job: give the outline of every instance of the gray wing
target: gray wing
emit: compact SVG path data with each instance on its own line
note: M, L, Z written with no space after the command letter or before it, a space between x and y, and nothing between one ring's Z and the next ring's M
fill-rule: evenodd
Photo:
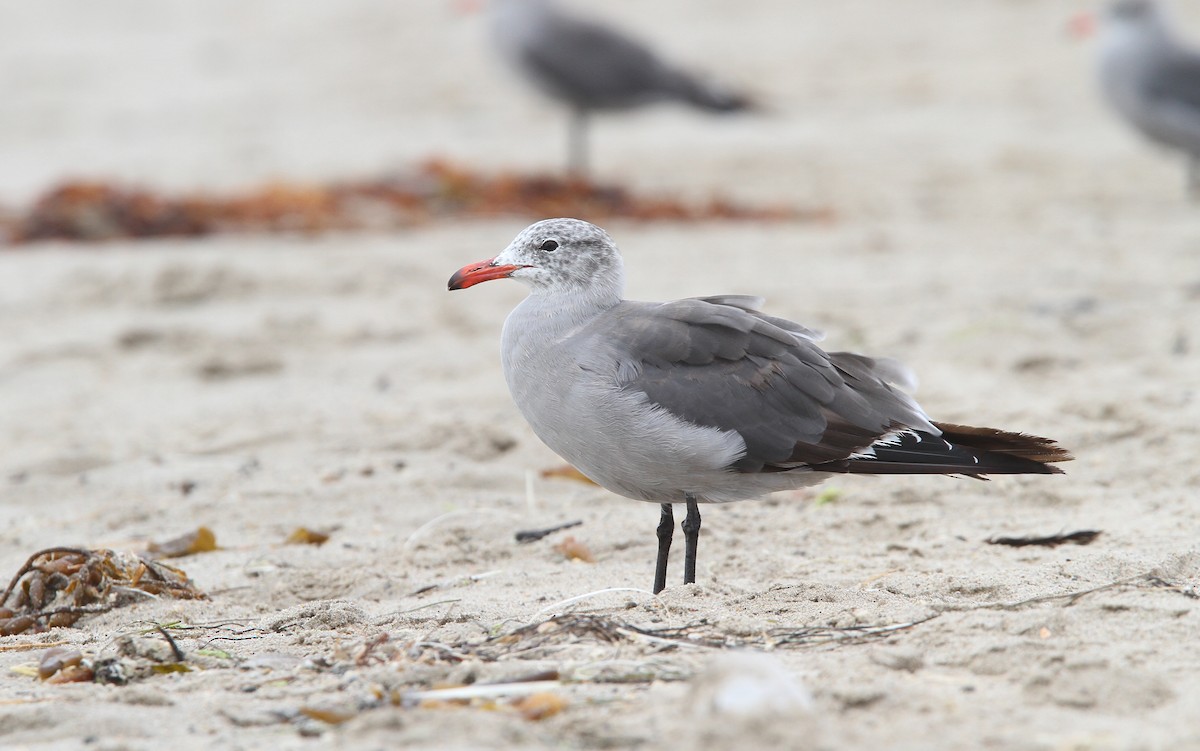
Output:
M590 21L554 14L548 27L549 32L520 51L522 62L563 97L583 107L625 107L669 95L676 74L662 63L650 49L640 43L609 28Z
M756 296L731 294L693 298L686 298L690 300L698 300L702 302L733 307L753 314L757 317L771 324L796 335L814 341L820 341L824 339L824 333L801 325L786 319L765 315L761 311L766 299Z
M747 446L746 454L732 467L743 472L775 471L850 458L896 430L912 427L938 434L914 401L885 382L892 368L857 354L823 352L803 328L781 319L770 318L741 305L713 303L731 298L686 299L665 304L625 303L613 309L608 325L621 334L619 378L624 388L642 391L654 405L698 425L739 432Z
M1151 98L1185 105L1196 110L1197 117L1200 118L1200 56L1188 50L1181 50L1169 57L1164 63L1147 81L1147 91Z
M1133 104L1125 105L1126 114L1132 122L1152 138L1184 150L1194 155L1200 154L1200 57L1187 50L1178 50L1142 74L1140 81L1140 94Z
M755 107L750 98L740 93L712 85L663 61L647 46L632 38L601 24L552 11L543 34L535 42L525 44L519 52L519 60L552 92L582 108L625 108L664 99L680 100L698 108L719 112L729 112Z

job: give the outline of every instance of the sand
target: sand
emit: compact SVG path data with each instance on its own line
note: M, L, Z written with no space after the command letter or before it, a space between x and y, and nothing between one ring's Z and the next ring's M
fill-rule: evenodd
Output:
M745 201L833 206L832 223L608 224L626 256L631 298L658 299L727 292L766 295L770 311L827 331L829 347L900 357L921 375L920 401L935 418L1052 435L1077 454L1064 476L974 480L938 478L837 479L818 489L705 510L697 586L681 587L677 559L664 594L650 596L657 510L577 482L538 476L561 462L535 439L509 400L498 365L499 325L524 290L500 282L448 295L444 282L459 265L497 253L531 217L436 224L393 233L41 245L0 251L0 575L7 579L33 551L56 544L128 550L208 525L221 549L177 559L208 600L141 600L59 630L0 639L0 747L7 749L571 748L662 747L1117 749L1200 748L1199 600L1200 222L1178 159L1149 147L1109 115L1093 88L1090 44L1069 38L1060 4L1002 1L688 3L621 1L604 8L675 54L757 92L773 109L759 118L710 119L669 108L601 121L594 134L599 178L698 199L718 191ZM277 177L304 180L370 175L437 154L481 168L555 169L562 163L562 116L495 65L480 22L445 3L360 2L305 9L292 2L15 4L0 32L5 86L0 201L16 207L64 176L106 177L174 189L234 189ZM11 647L65 641L94 659L121 653L133 667L172 661L154 625L167 623L192 672L139 674L127 685L43 684L21 672L42 654ZM556 715L529 721L504 696L470 703L418 702L417 690L538 675L559 677L529 689L566 700ZM1092 545L1012 548L985 543L992 536L1041 535L1101 529ZM513 533L575 520L583 524L524 546ZM299 526L331 532L324 546L281 544ZM596 562L569 561L554 547L572 535Z

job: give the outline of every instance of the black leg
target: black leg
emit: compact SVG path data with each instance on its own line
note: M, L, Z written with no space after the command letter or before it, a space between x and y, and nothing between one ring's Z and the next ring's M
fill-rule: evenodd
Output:
M657 528L658 546L658 552L653 591L656 595L665 588L667 568L674 527L672 504L662 503L661 508L660 522Z
M695 583L695 572L699 529L701 528L701 518L695 498L690 494L684 494L687 505L687 515L681 526L685 536L684 584Z

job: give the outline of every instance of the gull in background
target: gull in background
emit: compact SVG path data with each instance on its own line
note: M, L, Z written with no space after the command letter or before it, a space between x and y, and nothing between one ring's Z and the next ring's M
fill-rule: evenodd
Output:
M1188 160L1188 189L1194 196L1200 193L1200 53L1184 45L1172 31L1162 8L1153 0L1119 0L1110 6L1100 39L1099 76L1103 92L1113 108L1146 137L1164 146L1184 152Z
M573 15L549 0L487 0L493 36L503 53L536 88L569 108L568 169L573 175L586 176L588 165L588 124L591 113L600 110L625 110L661 101L680 102L701 110L722 113L753 108L751 100L743 94L723 88L661 59L651 48L620 31L593 20Z

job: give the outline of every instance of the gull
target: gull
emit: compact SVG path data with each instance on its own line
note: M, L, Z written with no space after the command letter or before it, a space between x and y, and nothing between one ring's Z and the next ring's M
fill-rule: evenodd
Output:
M489 0L493 36L502 52L537 89L568 106L571 114L568 135L568 169L573 175L587 175L587 129L590 113L599 110L625 110L660 101L677 101L708 112L731 112L752 107L750 100L744 95L718 87L660 58L651 48L624 33L596 21L571 15L549 0Z
M912 386L913 376L896 361L820 349L817 334L802 325L763 313L761 298L731 295L653 302L623 300L624 265L615 243L603 229L578 219L541 220L525 229L498 256L462 267L448 281L449 290L465 289L485 281L510 278L526 284L530 293L505 319L501 340L503 372L515 403L540 440L593 481L620 496L661 504L654 592L664 589L674 524L673 503L686 504L684 584L694 583L701 503L731 502L812 485L836 474L947 474L982 478L992 474L1060 474L1053 464L1073 458L1051 439L1007 431L934 422L900 386Z
M1193 194L1200 190L1200 54L1184 45L1173 33L1160 6L1152 0L1119 0L1110 7L1099 45L1099 76L1102 89L1111 106L1133 126L1152 141L1184 153L1188 160L1188 187Z

